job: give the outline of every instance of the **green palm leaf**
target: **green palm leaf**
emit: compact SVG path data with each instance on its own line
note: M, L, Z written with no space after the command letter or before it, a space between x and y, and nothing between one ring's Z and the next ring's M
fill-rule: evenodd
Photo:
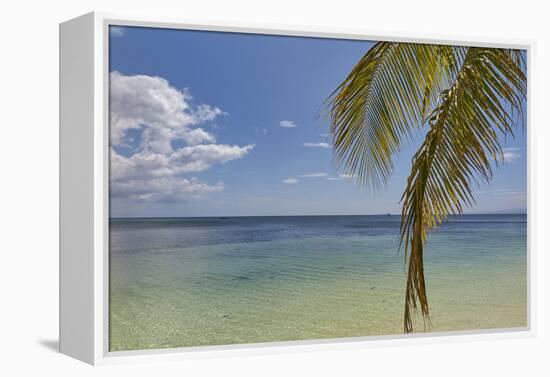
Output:
M475 203L471 187L480 180L489 181L492 176L491 161L499 161L503 155L498 134L513 134L516 113L522 119L522 106L526 92L525 64L523 54L516 50L379 42L365 55L345 80L330 97L329 110L335 157L348 174L355 176L361 184L378 188L386 181L391 173L393 156L405 141L424 125L430 126L424 141L412 160L412 169L402 197L401 241L405 246L405 255L408 265L404 319L404 332L413 331L412 312L419 304L424 317L429 323L429 310L424 276L423 251L429 230L438 226L451 214L462 213L464 207Z
M416 129L422 125L428 110L439 94L453 79L455 67L462 51L447 46L419 45L383 42L375 45L355 67L346 79L331 96L329 103L329 111L331 119L331 133L334 143L334 154L340 166L362 183L375 188L380 188L388 179L393 168L392 155L399 151L403 141L410 139Z

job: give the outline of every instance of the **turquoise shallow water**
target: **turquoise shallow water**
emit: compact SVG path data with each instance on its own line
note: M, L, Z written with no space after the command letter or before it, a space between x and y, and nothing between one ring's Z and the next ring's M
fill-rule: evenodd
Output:
M176 347L394 334L402 334L405 278L403 254L398 254L400 217L396 216L316 216L308 217L191 218L173 219L112 219L110 227L110 351ZM420 318L415 328L419 331L438 331L522 327L527 325L526 220L525 215L470 215L453 218L430 237L425 257L428 294L433 326L425 329Z

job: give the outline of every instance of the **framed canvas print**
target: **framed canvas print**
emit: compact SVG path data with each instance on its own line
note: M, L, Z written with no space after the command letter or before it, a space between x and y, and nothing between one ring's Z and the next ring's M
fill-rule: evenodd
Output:
M202 25L92 13L60 24L61 150L60 351L92 364L122 360L184 356L195 350L212 354L307 346L419 341L430 337L523 335L531 333L530 296L529 203L528 80L531 44L495 41L430 40L404 35L367 35L342 31L254 29L236 25Z

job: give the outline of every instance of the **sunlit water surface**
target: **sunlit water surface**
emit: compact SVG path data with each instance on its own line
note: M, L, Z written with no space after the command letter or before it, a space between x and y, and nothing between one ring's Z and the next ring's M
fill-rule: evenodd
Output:
M402 334L405 279L404 254L398 253L400 217L396 216L311 216L297 217L184 218L178 219L112 219L110 225L110 351L328 338L394 334ZM527 320L526 215L469 215L455 218L431 235L425 253L425 266L432 325L424 331L437 331L525 327ZM424 332L423 320L419 317L415 329Z

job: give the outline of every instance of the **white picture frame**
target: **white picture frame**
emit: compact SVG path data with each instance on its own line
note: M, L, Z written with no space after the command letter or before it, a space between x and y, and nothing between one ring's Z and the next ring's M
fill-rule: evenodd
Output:
M122 362L211 357L292 352L300 350L345 349L349 348L487 339L499 339L534 336L533 267L535 253L531 244L534 218L532 175L533 135L531 124L531 107L528 100L527 122L529 155L528 162L528 240L527 251L528 325L524 328L467 331L396 336L392 335L324 340L296 341L238 345L210 346L155 350L108 352L108 292L109 278L108 251L109 201L108 74L109 25L134 26L280 35L325 37L347 39L397 41L526 49L529 74L528 92L532 81L531 68L534 45L532 41L469 39L442 37L435 35L386 34L382 32L366 33L362 30L328 30L302 26L298 27L228 23L192 22L166 18L139 17L93 12L60 24L60 352L91 364L108 364Z

